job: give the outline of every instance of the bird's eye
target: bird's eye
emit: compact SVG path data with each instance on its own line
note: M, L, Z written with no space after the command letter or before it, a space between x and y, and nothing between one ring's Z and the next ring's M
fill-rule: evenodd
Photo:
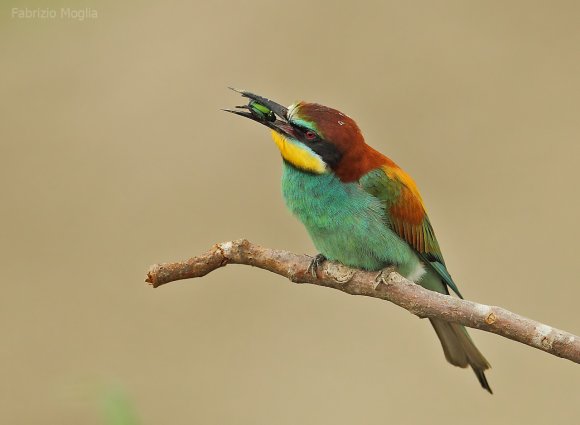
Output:
M313 131L311 130L307 130L305 133L306 140L313 141L317 138L317 134Z

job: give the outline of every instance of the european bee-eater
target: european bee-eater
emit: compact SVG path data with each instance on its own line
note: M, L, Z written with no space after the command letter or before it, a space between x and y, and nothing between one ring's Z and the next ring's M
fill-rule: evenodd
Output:
M250 100L249 104L228 111L254 120L270 128L274 142L280 150L283 160L282 194L288 207L304 225L319 252L318 261L326 259L364 270L378 271L393 265L402 276L428 289L447 295L450 287L460 298L461 295L447 270L441 251L417 186L411 177L390 159L368 145L354 120L335 109L318 104L301 101L293 104L287 108L268 99L243 90L235 90ZM484 389L492 393L484 372L490 365L477 348L463 326L436 319L430 319L440 341L446 358L451 364L464 368L470 365Z

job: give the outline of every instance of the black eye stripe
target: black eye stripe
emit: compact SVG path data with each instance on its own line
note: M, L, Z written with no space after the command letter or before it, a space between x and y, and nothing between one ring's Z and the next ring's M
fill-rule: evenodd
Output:
M292 126L300 132L306 142L312 142L322 140L319 134L315 131L309 128L301 126L295 124L291 124ZM315 137L313 138L308 138L307 133L311 133L315 135Z
M342 157L342 153L337 148L334 144L321 138L317 132L309 128L294 124L290 124L300 132L300 139L324 160L323 161L331 167L334 167L338 165ZM315 133L316 137L312 139L307 138L306 134L309 132Z
M337 149L335 145L329 142L320 139L317 143L310 145L310 148L322 158L330 167L334 167L339 164L342 157L342 153Z

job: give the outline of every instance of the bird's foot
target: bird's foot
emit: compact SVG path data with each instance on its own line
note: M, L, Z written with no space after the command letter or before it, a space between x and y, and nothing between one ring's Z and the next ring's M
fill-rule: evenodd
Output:
M388 266L380 271L375 278L374 285L374 290L378 290L377 289L381 283L385 284L386 285L388 284L387 279L388 277L391 273L396 271L396 267L392 266Z
M317 277L317 272L318 270L321 266L327 259L324 255L319 253L314 257L310 263L310 264L307 269L307 272L311 274L313 277Z

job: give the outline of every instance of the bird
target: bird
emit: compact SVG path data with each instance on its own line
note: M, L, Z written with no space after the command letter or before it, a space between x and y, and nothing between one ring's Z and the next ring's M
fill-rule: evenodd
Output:
M283 159L282 192L287 208L302 222L319 253L313 260L312 267L317 268L325 261L335 261L350 267L371 271L379 271L394 267L399 274L429 290L448 295L451 289L459 298L463 297L448 271L418 188L411 176L389 158L367 144L359 127L352 118L336 109L316 103L299 101L285 107L269 99L247 91L231 88L249 100L248 104L224 110L253 120L269 128ZM471 367L483 389L493 393L485 374L490 364L475 345L464 326L435 318L429 318L440 341L446 361L461 368Z

